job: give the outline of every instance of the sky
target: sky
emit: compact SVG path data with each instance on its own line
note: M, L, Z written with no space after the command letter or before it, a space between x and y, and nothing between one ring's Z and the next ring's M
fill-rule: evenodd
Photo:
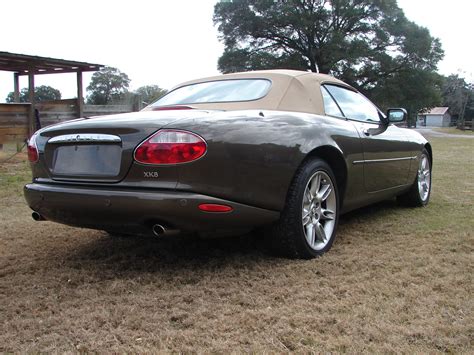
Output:
M168 89L181 82L197 78L219 74L216 63L223 50L223 45L219 42L217 30L212 23L213 7L217 0L181 0L177 1L163 0L83 0L79 1L63 0L21 0L21 8L16 1L2 1L0 8L2 20L0 24L0 51L81 61L113 66L127 74L131 80L130 89L134 90L143 85L156 85ZM445 0L398 0L399 5L410 20L429 29L432 36L440 38L445 52L445 58L439 65L439 72L445 75L459 73L469 81L474 82L474 50L471 44L472 29L471 25L474 1L468 0L450 0L448 6ZM49 85L61 90L63 98L76 97L76 83L75 74L35 75L35 85ZM13 73L0 71L0 102L4 102L8 92L13 91ZM84 73L84 89L89 84L91 73ZM27 77L20 79L20 88L27 87Z

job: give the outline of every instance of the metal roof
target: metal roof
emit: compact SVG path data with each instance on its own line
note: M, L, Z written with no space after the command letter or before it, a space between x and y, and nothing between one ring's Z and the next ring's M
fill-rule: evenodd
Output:
M426 115L444 115L449 109L449 107L435 107L424 113L422 114Z
M18 75L27 75L31 73L36 74L69 73L73 72L98 71L105 65L90 63L45 57L44 57L4 52L0 51L0 71L9 71L18 73Z

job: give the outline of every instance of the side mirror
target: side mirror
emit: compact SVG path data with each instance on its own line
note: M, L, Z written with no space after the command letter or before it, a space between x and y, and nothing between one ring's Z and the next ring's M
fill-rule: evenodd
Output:
M407 120L407 112L405 109L401 108L392 108L387 110L387 119L389 123L399 123Z

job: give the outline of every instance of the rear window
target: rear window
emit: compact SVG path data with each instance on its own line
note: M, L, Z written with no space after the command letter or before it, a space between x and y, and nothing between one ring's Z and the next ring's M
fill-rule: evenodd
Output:
M198 83L185 86L175 89L151 105L152 107L174 105L200 103L210 103L229 102L248 101L260 99L267 94L271 86L271 81L264 79L238 79L236 80L226 80Z

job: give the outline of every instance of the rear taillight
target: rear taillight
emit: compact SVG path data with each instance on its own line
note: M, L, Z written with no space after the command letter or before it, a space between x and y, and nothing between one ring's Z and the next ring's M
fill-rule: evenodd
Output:
M38 150L36 144L36 139L37 135L35 134L34 133L28 141L27 148L28 160L33 163L37 162L39 158L39 155Z
M145 164L177 164L190 162L200 158L206 153L207 145L203 138L191 132L175 130L160 130L139 145L135 150L134 157L137 162Z

